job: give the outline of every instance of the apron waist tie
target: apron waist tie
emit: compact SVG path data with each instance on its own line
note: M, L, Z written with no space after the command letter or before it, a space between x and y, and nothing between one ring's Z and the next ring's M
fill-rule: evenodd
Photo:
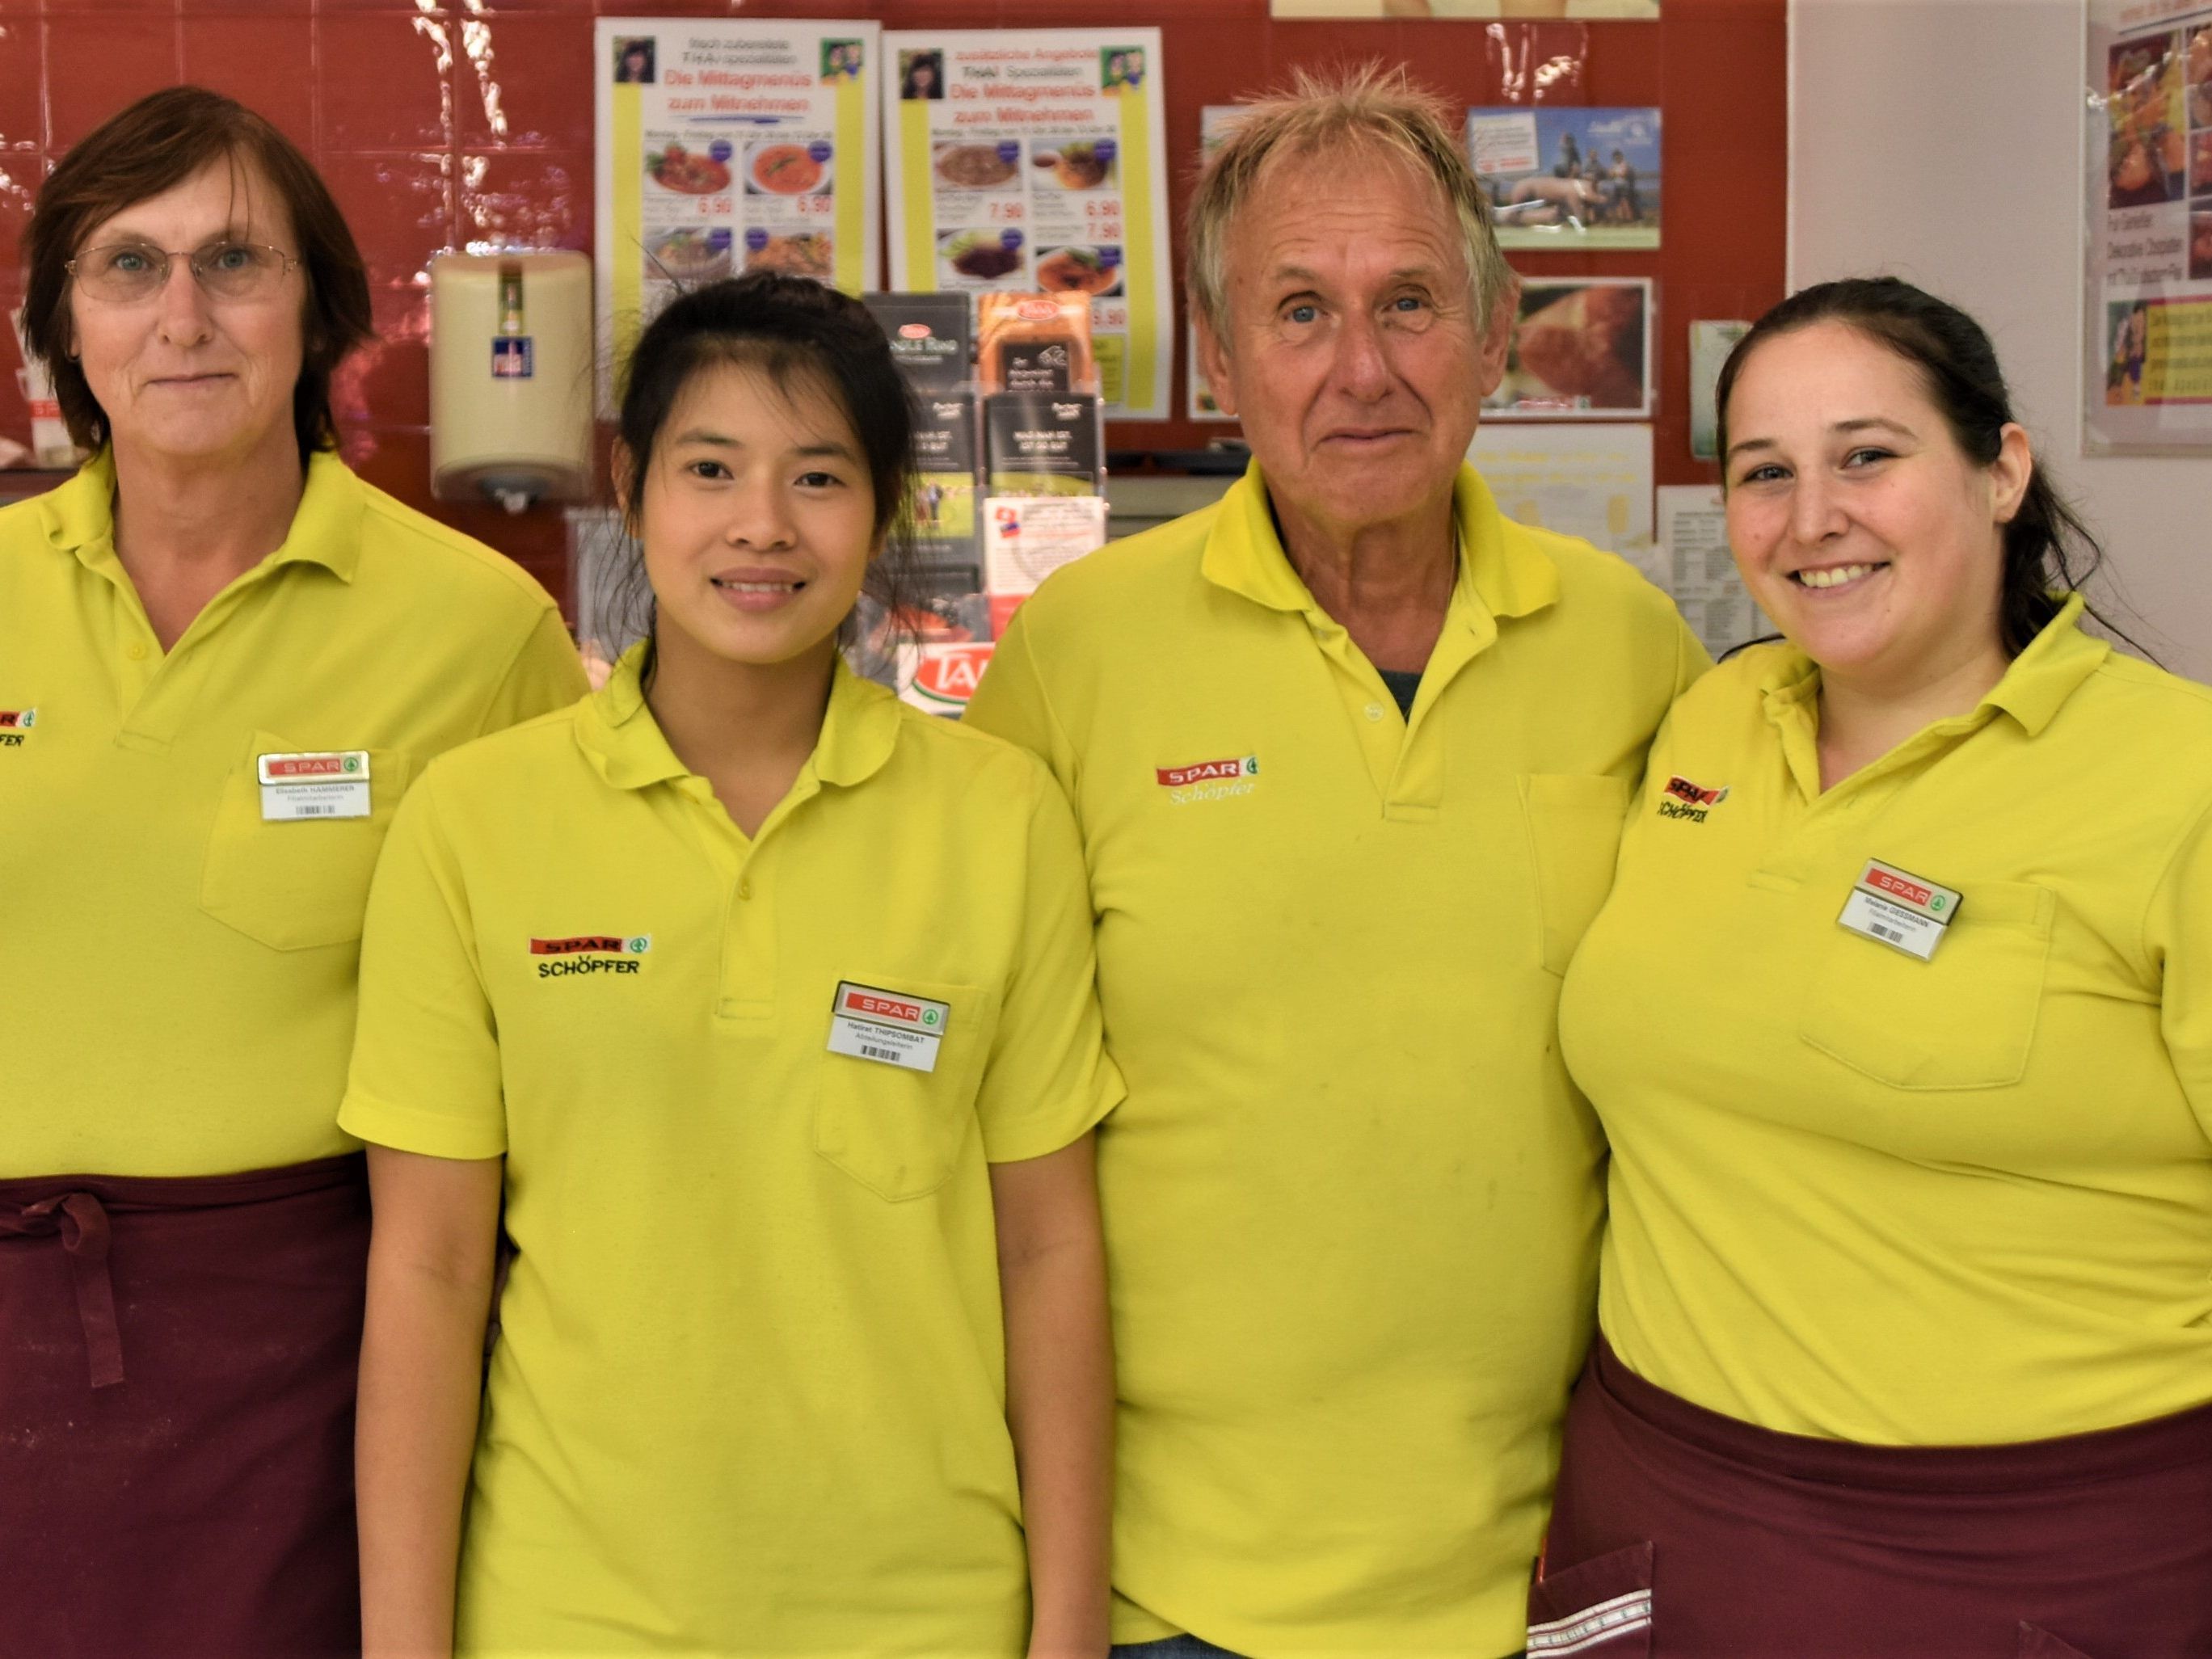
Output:
M68 1259L87 1350L90 1384L95 1389L121 1383L125 1379L119 1328L108 1260L111 1236L108 1215L98 1197L79 1190L27 1205L12 1217L0 1212L0 1233L34 1237L58 1234Z

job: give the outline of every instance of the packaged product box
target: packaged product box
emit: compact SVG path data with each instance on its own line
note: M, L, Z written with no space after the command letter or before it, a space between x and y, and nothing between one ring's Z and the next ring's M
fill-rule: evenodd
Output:
M994 496L1033 495L1073 496L1101 495L1104 480L1103 404L1097 397L1011 392L992 394L985 398L986 494Z
M918 540L939 547L963 549L967 556L973 557L976 529L975 501L978 474L975 398L964 391L921 395L916 398L918 422L914 434L916 465L912 499L914 529Z
M863 301L885 333L896 363L912 390L921 395L963 391L970 384L973 334L969 298L965 294L885 292L864 295Z
M993 639L1001 637L1015 611L1052 572L1103 545L1107 537L1107 503L1102 496L994 497L987 500L984 575Z
M1096 394L1101 388L1092 349L1091 303L1085 295L1076 293L1049 294L996 292L977 295L976 385L986 394L1005 392Z

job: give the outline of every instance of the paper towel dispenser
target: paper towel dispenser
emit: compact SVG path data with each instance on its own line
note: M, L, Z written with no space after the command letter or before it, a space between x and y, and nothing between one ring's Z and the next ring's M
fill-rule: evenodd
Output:
M592 268L580 252L439 254L431 264L432 313L430 359L432 491L439 500L494 501L514 513L536 502L587 500L592 486Z

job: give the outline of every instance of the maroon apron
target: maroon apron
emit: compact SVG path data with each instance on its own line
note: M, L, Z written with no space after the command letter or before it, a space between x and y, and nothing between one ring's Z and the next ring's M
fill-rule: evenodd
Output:
M1600 1339L1571 1404L1543 1576L1532 1589L1528 1659L2206 1659L2212 1655L2212 1407L2112 1430L2037 1442L1972 1447L1898 1448L1776 1433L1701 1408L1635 1376Z
M361 1646L352 1475L353 1405L362 1322L370 1213L363 1157L358 1153L289 1167L206 1178L57 1177L0 1181L0 1659L249 1659L357 1654Z

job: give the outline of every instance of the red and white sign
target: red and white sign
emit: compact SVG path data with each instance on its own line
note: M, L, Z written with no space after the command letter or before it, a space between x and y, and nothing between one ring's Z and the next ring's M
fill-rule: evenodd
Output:
M1870 866L1865 878L1868 885L1887 895L1917 907L1925 906L1935 895L1932 888L1905 878L1879 866Z
M1209 761L1171 768L1156 768L1156 781L1161 787L1177 788L1204 781L1255 776L1259 769L1255 754L1239 757Z
M916 647L915 665L902 691L905 701L933 713L957 714L966 706L979 684L994 648L991 641L924 643Z
M581 953L621 953L626 949L626 938L615 936L576 936L563 938L531 938L530 951L533 956L553 956Z
M1718 804L1728 797L1730 789L1725 786L1717 788L1705 787L1678 775L1669 777L1664 791L1666 794L1686 804L1710 807Z
M1942 923L1948 923L1955 914L1962 898L1960 893L1876 860L1869 860L1856 886L1916 911Z
M264 785L315 782L369 778L370 773L369 755L364 750L262 755L258 758L259 781Z
M922 1030L923 1005L920 1002L848 985L841 987L840 1009L846 1013Z

